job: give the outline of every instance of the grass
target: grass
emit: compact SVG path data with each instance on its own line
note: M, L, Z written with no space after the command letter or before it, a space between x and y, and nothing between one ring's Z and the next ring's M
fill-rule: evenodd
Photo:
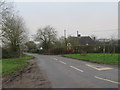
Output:
M2 74L4 75L14 73L21 68L27 65L27 62L26 61L33 58L33 56L30 56L26 55L26 56L19 58L6 59L2 59L2 66L0 65L2 68ZM0 59L0 61L1 61L1 60Z
M79 54L65 54L64 56L76 59L89 61L94 62L106 64L120 64L120 60L118 58L120 55L120 54L104 54L100 53L96 54L92 53L90 54L81 55Z

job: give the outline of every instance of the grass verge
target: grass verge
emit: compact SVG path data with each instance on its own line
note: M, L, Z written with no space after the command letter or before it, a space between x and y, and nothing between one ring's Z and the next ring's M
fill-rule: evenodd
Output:
M120 66L120 58L119 60L120 54L104 54L100 53L96 54L92 53L91 54L87 54L83 55L79 54L67 54L63 55L63 56L76 59L89 61L99 63L108 64L112 64L116 65L119 64Z
M27 65L28 63L26 61L33 58L33 56L30 56L26 55L26 56L19 58L6 59L2 59L2 75L4 75L14 73L18 70Z

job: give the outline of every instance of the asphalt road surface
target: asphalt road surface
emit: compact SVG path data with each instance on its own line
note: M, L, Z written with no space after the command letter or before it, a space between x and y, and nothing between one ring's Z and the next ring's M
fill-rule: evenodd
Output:
M120 82L118 82L118 70L117 66L113 66L101 64L92 63L90 62L84 61L73 59L68 58L55 55L46 55L30 54L36 57L38 62L39 67L43 70L44 70L47 75L49 80L51 83L53 88L118 88L118 85L120 85Z

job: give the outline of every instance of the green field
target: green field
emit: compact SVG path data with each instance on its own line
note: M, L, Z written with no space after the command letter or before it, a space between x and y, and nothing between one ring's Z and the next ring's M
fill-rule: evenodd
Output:
M72 58L76 59L89 61L98 63L109 64L118 64L119 63L120 65L120 59L118 62L118 56L119 58L120 54L103 54L101 53L97 54L91 53L93 54L83 54L85 55L77 54L66 54L63 56Z
M14 73L15 72L24 66L28 64L27 63L26 61L33 58L33 56L25 56L20 58L6 59L2 59L2 73L3 75L8 74ZM1 65L0 64L0 66L1 66Z

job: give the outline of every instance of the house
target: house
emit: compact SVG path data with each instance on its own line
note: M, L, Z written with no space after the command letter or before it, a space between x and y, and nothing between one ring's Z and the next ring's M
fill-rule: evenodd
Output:
M81 36L79 33L76 38L75 36L70 36L71 39L69 39L77 43L77 45L95 45L96 44L95 39L94 37L93 39L89 36Z
M78 41L80 45L94 45L95 44L95 40L93 39L89 36L80 36L82 37L78 37Z

